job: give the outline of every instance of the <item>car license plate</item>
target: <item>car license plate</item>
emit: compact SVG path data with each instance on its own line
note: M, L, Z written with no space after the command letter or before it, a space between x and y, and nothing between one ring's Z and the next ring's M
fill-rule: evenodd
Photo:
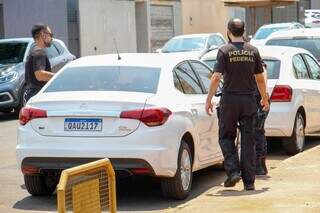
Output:
M64 130L67 131L102 131L102 119L84 118L66 118L64 124Z

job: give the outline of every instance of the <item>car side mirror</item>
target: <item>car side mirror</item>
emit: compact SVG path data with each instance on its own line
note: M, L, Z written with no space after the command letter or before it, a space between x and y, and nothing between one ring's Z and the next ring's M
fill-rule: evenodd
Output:
M253 37L253 35L249 35L248 38L250 41Z
M161 53L162 51L162 49L160 48L158 49L156 49L156 53Z

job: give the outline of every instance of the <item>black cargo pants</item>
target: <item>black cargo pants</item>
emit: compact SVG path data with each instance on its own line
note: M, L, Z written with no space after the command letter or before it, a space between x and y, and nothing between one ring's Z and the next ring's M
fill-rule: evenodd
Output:
M252 184L255 180L255 163L256 159L255 144L255 121L257 110L256 99L254 95L223 94L220 101L219 135L219 142L224 158L224 166L228 176L241 172L242 179L245 184ZM235 141L237 133L237 124L240 123L241 139L241 158L239 162L238 151L235 145Z
M257 118L256 118L258 126L257 124L255 133L256 147L256 155L257 159L264 158L266 157L267 153L267 142L265 134L265 130L264 127L265 121L269 112L270 111L264 112L262 112L262 107L260 103L261 99L261 97L258 93L256 96L256 102L258 110Z

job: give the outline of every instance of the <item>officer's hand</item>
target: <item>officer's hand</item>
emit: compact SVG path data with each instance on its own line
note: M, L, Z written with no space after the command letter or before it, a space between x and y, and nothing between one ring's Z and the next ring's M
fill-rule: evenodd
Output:
M206 107L205 105L206 113L210 116L211 116L213 112L213 103L212 105L211 101L206 101Z
M262 99L260 103L263 108L263 111L268 111L270 106L269 105L269 101L266 99Z

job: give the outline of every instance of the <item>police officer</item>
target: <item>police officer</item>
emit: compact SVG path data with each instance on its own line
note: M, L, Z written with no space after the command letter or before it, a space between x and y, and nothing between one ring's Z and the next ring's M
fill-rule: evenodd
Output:
M242 20L235 18L228 21L228 28L227 33L230 43L218 49L217 62L215 66L206 103L206 111L210 116L213 110L212 98L215 94L221 78L223 74L224 85L222 91L222 96L220 102L219 137L219 142L224 158L224 166L227 174L227 178L224 183L224 187L233 187L242 178L245 190L254 190L256 153L255 152L255 141L254 137L255 129L255 121L257 110L255 92L256 84L261 96L261 103L264 111L268 110L269 106L266 90L266 86L260 54L257 49L244 41L243 37L245 24ZM238 123L240 124L241 138L241 157L240 162L235 144L235 141Z
M265 134L264 124L269 112L269 110L265 111L264 112L260 103L261 99L261 97L259 92L257 88L256 91L256 95L258 111L256 121L255 142L256 140L256 175L260 176L263 175L267 175L268 172L266 164L267 146L267 142ZM263 64L265 77L265 80L267 80L267 66L264 62Z
M32 29L32 35L35 42L35 47L31 51L27 59L25 67L25 78L27 86L27 89L25 103L33 96L37 94L46 83L48 81L49 81L54 74L51 71L51 65L46 53L44 50L52 45L53 35L50 28L45 25L40 24L38 25L34 25Z

